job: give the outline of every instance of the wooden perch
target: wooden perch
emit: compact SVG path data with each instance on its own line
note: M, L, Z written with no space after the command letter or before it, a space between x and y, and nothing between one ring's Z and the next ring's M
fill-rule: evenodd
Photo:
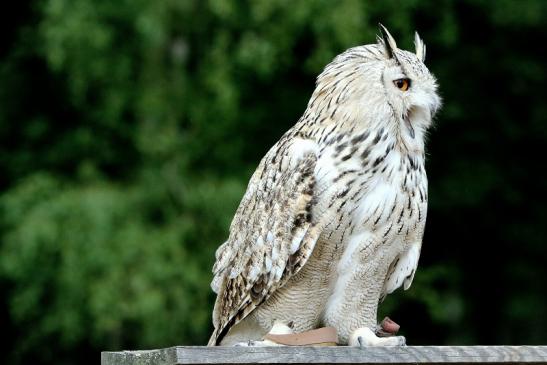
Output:
M547 363L547 346L417 346L395 347L370 347L358 348L341 346L337 347L218 347L178 346L165 349L142 351L102 352L101 357L101 365L165 365L188 364L251 364L255 363L270 364L290 363L295 364L323 364L327 363L344 364L375 364L386 363L409 364L421 363L425 364L444 363L460 364L477 363L502 364L533 363Z

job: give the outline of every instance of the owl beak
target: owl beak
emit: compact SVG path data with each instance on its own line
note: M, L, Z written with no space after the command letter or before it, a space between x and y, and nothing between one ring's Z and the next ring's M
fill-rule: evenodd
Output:
M408 129L410 135L414 140L415 136L415 131L410 120L410 116L411 110L409 110L404 116L403 114L403 119L405 124Z

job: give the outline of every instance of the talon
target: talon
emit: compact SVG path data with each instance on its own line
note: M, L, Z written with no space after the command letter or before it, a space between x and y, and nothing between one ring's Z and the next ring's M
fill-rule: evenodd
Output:
M364 328L359 328L353 331L349 338L348 344L351 346L367 347L368 346L406 346L406 340L404 336L399 336L379 337L373 332L371 328L367 327L362 327Z

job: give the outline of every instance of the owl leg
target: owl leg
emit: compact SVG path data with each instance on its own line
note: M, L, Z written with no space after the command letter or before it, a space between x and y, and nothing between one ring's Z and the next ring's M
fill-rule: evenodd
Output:
M361 347L366 346L406 346L406 341L405 337L401 336L382 337L378 337L373 331L373 330L367 327L363 327L357 329L353 331L349 338L348 345Z

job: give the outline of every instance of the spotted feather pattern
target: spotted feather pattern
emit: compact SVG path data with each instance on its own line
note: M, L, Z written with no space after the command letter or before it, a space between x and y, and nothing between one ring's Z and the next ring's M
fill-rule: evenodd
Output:
M375 326L379 299L401 286L410 287L418 263L427 210L427 182L424 145L425 134L440 103L435 80L424 64L425 44L416 36L416 54L397 49L392 36L385 36L376 44L352 48L336 57L318 77L315 90L302 117L268 152L253 175L231 225L228 240L217 250L211 285L217 296L213 313L214 330L208 345L235 344L252 338L259 339L270 329L275 320L293 321L295 331L305 331L320 325L336 326L341 343L347 343L350 333L358 328ZM408 77L409 90L399 90L393 82Z
M214 278L211 286L218 296L214 312L215 331L210 340L210 344L217 344L229 328L244 318L258 305L264 301L303 266L313 249L319 234L316 220L311 213L314 202L315 179L314 170L317 160L317 149L315 143L286 135L267 154L252 177L231 225L229 239L216 252L216 262L213 269Z

